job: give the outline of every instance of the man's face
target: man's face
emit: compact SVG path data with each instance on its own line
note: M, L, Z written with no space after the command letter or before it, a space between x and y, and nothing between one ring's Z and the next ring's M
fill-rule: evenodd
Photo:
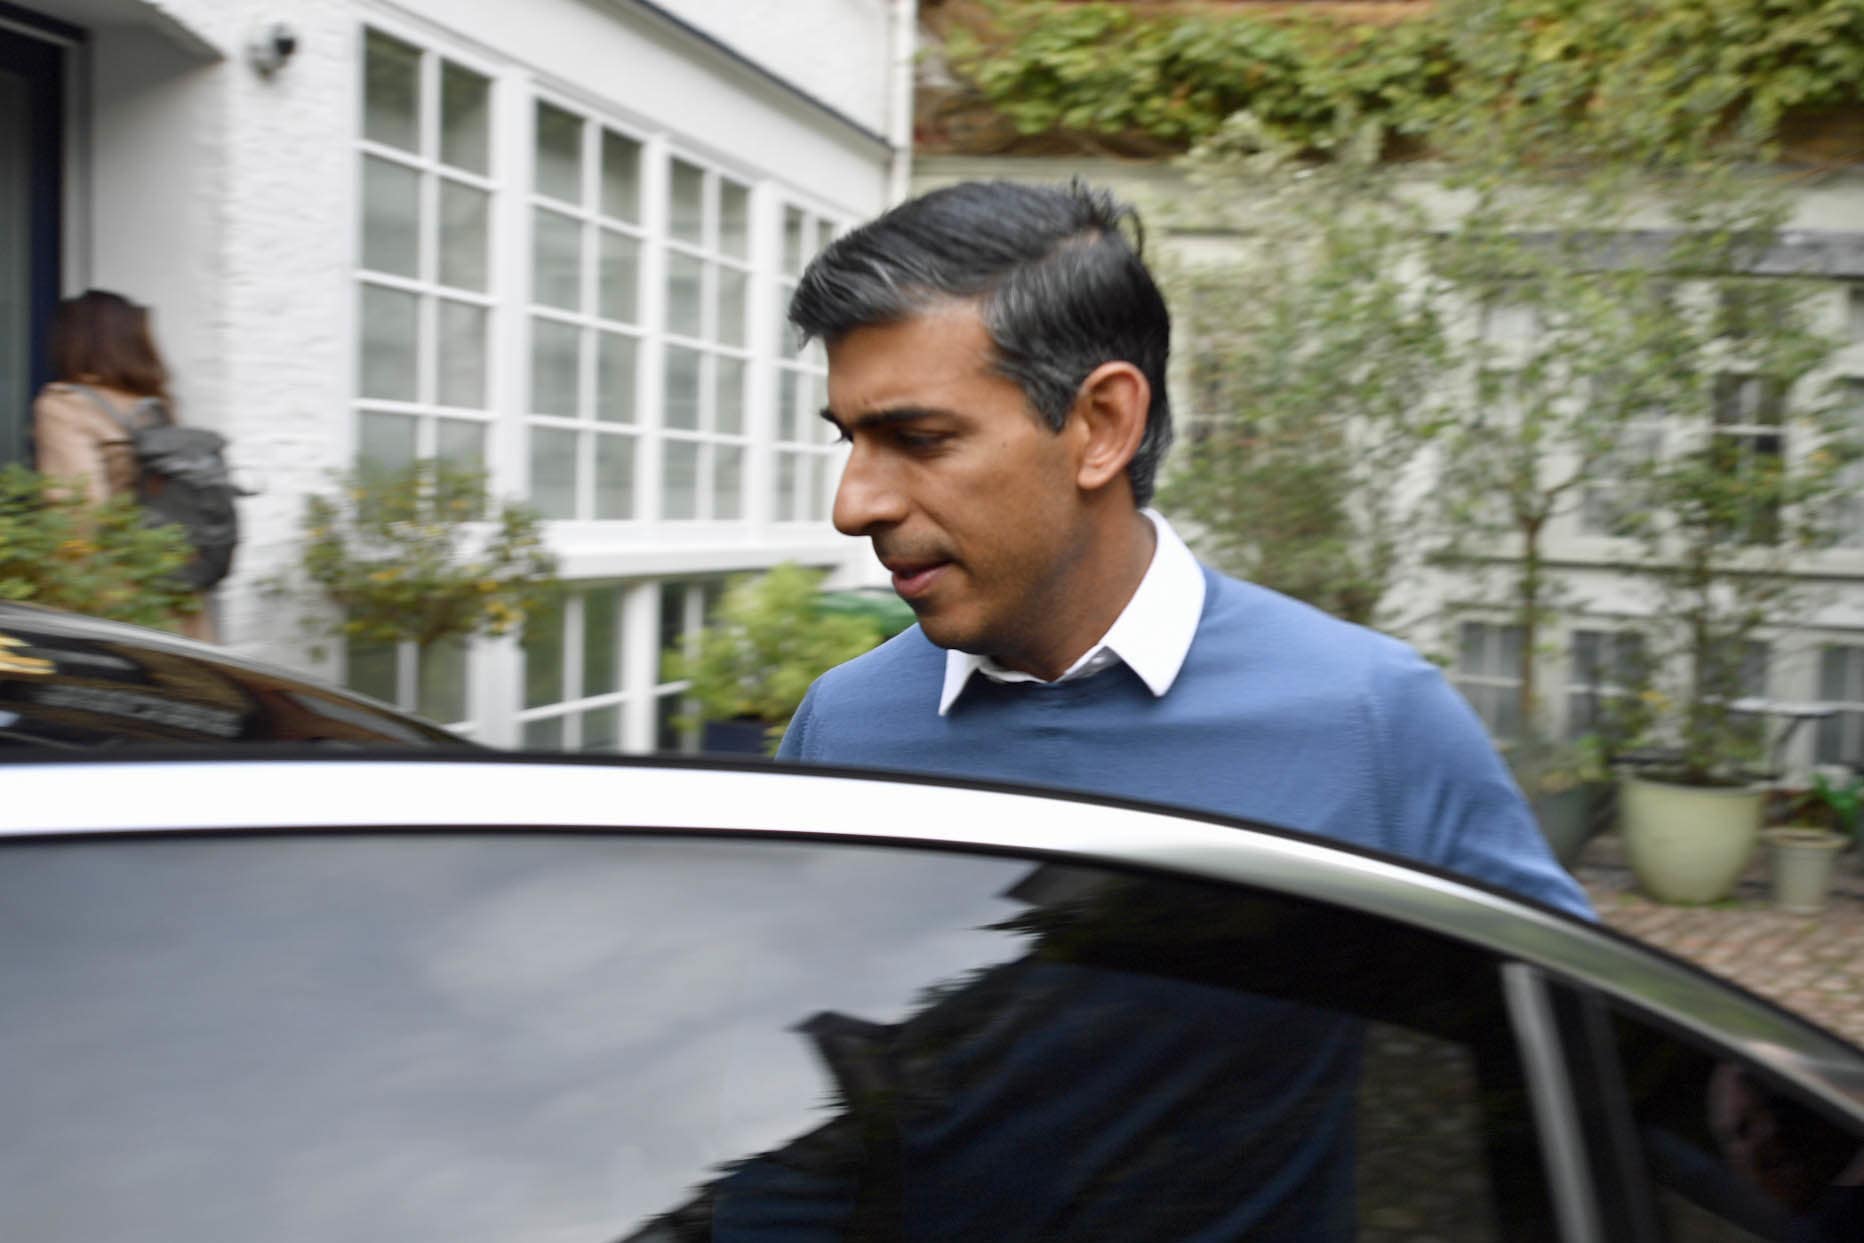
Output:
M1079 437L1072 423L1058 435L1041 422L1016 383L991 370L992 346L977 309L969 303L950 303L904 321L855 329L828 347L828 409L825 413L853 444L836 497L833 520L843 534L867 537L934 644L992 656L1013 667L1037 669L1081 605L1067 590L1087 559L1091 543L1075 476Z

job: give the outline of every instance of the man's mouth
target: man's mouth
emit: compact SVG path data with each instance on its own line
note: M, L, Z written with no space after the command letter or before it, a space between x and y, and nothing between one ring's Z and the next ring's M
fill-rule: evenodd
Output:
M932 588L949 563L945 561L926 560L883 559L883 565L891 572L893 588L900 597L910 603L925 596Z

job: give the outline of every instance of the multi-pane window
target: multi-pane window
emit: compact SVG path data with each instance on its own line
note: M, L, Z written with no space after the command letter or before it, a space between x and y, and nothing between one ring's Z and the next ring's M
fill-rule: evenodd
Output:
M1465 621L1459 624L1457 660L1451 679L1485 723L1492 736L1498 739L1516 739L1522 732L1519 703L1521 663L1524 633L1520 626Z
M1567 687L1567 731L1574 737L1609 727L1615 705L1644 689L1649 677L1650 665L1643 636L1637 632L1590 629L1577 629L1572 632Z
M357 461L366 467L396 470L420 458L440 457L477 468L484 465L492 402L487 365L493 301L490 226L492 201L491 82L486 76L371 28L364 34L364 77L360 150L361 223L358 274Z
M529 440L529 498L546 518L611 520L636 518L637 366L641 352L642 146L637 139L541 99L534 107L534 170L529 209L531 292L527 321L530 381L527 405Z
M751 280L751 198L747 186L675 156L669 166L662 422L661 517L672 520L710 519L733 520L744 516L745 466L748 445L745 412L749 354L748 323Z
M522 745L528 749L611 751L620 749L623 690L623 588L610 584L567 593L559 607L528 618L523 639L523 710L520 714Z
M1753 488L1752 498L1745 503L1729 534L1745 543L1766 544L1777 541L1779 533L1778 478L1783 466L1784 440L1782 426L1785 397L1784 385L1774 377L1733 373L1714 376L1714 423L1710 444L1711 462L1719 469Z
M1822 648L1819 665L1819 699L1836 710L1835 714L1818 722L1814 762L1822 764L1844 764L1864 770L1864 646L1832 644Z
M776 313L782 326L780 355L777 368L775 476L773 494L773 518L779 522L803 522L827 520L835 483L836 433L819 415L826 402L826 364L819 342L803 346L787 322L787 309L799 276L816 253L832 238L832 224L788 204L783 208L780 275Z
M1665 437L1662 419L1647 413L1622 422L1608 451L1594 463L1581 496L1579 528L1586 535L1624 536L1632 533L1632 523L1642 509L1635 494L1636 478L1660 457ZM1594 404L1606 406L1623 403L1625 382L1619 374L1596 378L1590 387Z

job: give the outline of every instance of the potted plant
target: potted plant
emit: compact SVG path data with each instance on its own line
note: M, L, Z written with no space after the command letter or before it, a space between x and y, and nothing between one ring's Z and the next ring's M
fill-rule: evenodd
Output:
M814 680L824 672L878 645L884 628L868 613L823 608L818 590L823 572L787 563L758 576L742 576L730 582L710 623L699 633L689 650L669 649L664 656L666 679L688 681L686 693L694 708L684 723L704 725L706 751L774 752L789 721Z
M1570 871L1591 838L1609 821L1615 788L1612 781L1609 746L1603 734L1592 733L1570 742L1553 742L1536 736L1508 747L1507 760L1556 859Z
M1840 785L1819 773L1812 788L1794 796L1788 823L1765 830L1763 836L1768 845L1773 906L1788 913L1813 914L1823 911L1829 896L1837 854L1849 844L1847 833L1856 822L1862 780L1855 779Z

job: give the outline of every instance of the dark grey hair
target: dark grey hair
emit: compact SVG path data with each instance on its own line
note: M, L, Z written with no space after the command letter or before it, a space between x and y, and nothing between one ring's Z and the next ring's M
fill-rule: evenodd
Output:
M945 299L977 300L997 357L996 369L1019 385L1042 422L1059 433L1085 378L1108 361L1130 362L1144 374L1152 389L1146 431L1127 471L1137 504L1150 503L1157 468L1173 436L1165 376L1170 344L1170 318L1162 296L1142 259L1143 233L1135 210L1077 182L1065 188L998 182L965 182L912 199L835 241L809 265L789 306L789 320L804 336L832 343L856 328L904 320ZM1134 227L1131 242L1121 229L1126 222Z

